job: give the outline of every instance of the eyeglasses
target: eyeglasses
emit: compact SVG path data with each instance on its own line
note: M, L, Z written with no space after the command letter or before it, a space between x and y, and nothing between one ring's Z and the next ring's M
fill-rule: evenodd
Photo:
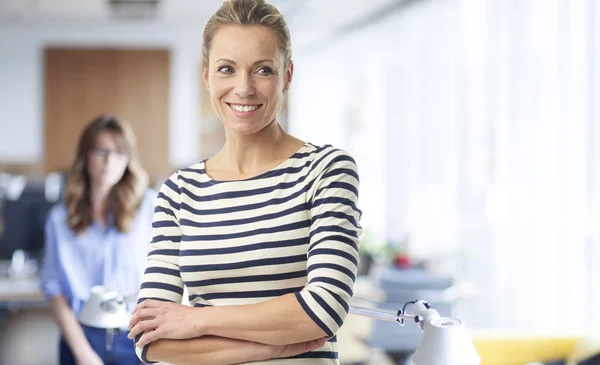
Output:
M129 156L128 153L121 151L113 151L109 149L101 148L95 148L90 151L91 156L107 160L111 154L118 158L123 159L127 158Z

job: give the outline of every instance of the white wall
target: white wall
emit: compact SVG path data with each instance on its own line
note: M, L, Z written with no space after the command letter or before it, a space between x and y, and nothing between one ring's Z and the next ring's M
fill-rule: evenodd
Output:
M34 163L42 160L43 146L43 51L45 46L90 47L126 47L130 48L161 47L169 48L171 52L171 67L169 121L169 158L172 165L177 167L195 162L198 157L199 145L199 97L201 28L181 27L162 25L107 23L103 24L72 26L56 25L25 26L9 25L0 26L0 162L21 163ZM204 20L197 23L204 24Z
M16 34L3 28L0 32L0 48L2 52L0 59L0 161L14 162L16 163L37 161L41 159L43 135L42 130L42 82L41 49L38 44L24 34Z
M368 31L363 31L318 48L308 48L295 53L295 73L290 92L289 132L302 139L319 145L329 144L347 151L353 156L357 163L360 174L360 207L363 212L361 224L373 236L385 240L387 232L385 215L389 201L386 201L387 178L389 174L385 170L386 161L392 155L391 148L386 142L386 138L388 118L385 106L385 74L384 61L378 57L369 57L370 50L378 47L378 39L371 37Z
M472 194L471 184L487 171L470 160L485 160L485 154L476 154L469 159L463 136L466 130L460 46L456 31L456 10L454 0L420 2L377 23L310 52L302 52L296 63L296 75L292 87L290 117L291 131L301 138L320 143L330 143L347 150L357 159L361 180L359 205L363 211L362 225L382 243L409 240L408 252L415 259L427 259L436 271L461 276L466 252L477 258L472 263L486 254L487 247L478 238L481 225L468 231L467 214L471 212L463 207L466 186ZM486 285L486 271L477 267L477 277L468 277L483 293ZM351 127L348 112L354 108L360 110L358 126ZM470 314L464 318L471 323L483 324L486 318ZM475 135L469 143L484 143L485 136ZM479 245L477 251L468 245ZM469 233L468 241L461 239Z

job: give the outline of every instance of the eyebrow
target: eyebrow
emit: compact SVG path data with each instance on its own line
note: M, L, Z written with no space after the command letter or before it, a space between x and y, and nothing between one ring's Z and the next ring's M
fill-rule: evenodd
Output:
M253 65L256 65L260 63L269 62L274 64L275 63L273 60L267 59L261 59L263 60L259 60L253 63ZM223 58L221 58L214 62L216 63L221 61L230 63L234 65L236 64L236 62L232 60Z

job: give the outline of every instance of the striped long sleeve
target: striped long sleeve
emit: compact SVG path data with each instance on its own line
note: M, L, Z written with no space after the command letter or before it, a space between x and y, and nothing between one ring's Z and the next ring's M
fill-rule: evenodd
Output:
M356 276L358 261L358 241L361 231L360 220L361 212L357 206L359 181L356 165L352 157L339 150L335 151L324 158L322 162L325 166L313 186L313 195L310 204L310 244L307 256L307 284L303 290L295 295L305 311L328 336L332 337L342 325L347 314Z
M184 284L179 272L179 254L181 239L181 232L179 223L180 203L180 193L178 185L177 174L173 174L163 185L159 192L153 217L152 230L152 239L149 250L146 267L142 280L138 301L140 303L147 299L151 299L181 303L183 294ZM141 361L147 362L146 357L147 345L143 349L135 348Z
M207 174L204 160L171 176L160 190L154 215L153 236L139 298L140 302L148 298L181 302L184 284L188 291L190 304L194 307L248 305L293 293L310 318L332 337L344 322L352 294L358 264L358 238L361 232L359 221L361 213L357 206L359 181L355 163L350 155L329 145L321 146L306 143L295 154L278 166L258 176L238 181L215 180ZM301 358L270 360L255 364L338 364L336 338L331 338L324 347ZM142 360L146 352L137 352Z

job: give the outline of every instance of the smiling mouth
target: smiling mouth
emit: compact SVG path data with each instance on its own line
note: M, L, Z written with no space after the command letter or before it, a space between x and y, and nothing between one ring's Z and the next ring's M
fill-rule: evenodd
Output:
M244 113L252 112L258 109L262 106L262 104L250 105L245 105L237 104L227 103L233 110L237 112Z

